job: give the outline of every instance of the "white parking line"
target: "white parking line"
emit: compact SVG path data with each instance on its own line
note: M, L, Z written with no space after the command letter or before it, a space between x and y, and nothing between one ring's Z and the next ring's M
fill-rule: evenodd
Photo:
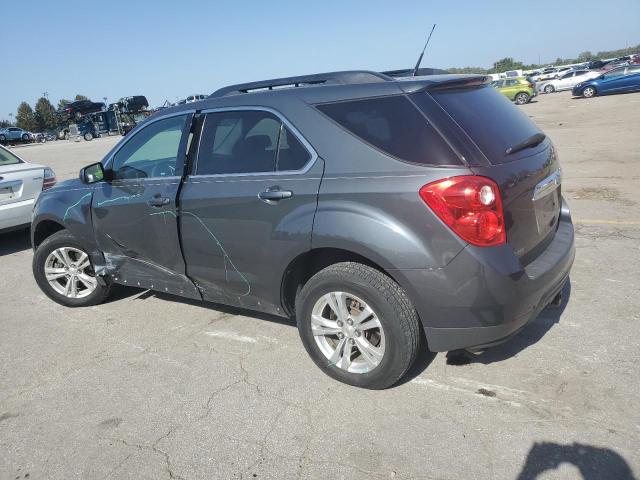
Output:
M204 333L209 336L214 337L222 338L235 341L247 343L257 343L258 339L257 338L240 335L233 332L221 331L208 331Z

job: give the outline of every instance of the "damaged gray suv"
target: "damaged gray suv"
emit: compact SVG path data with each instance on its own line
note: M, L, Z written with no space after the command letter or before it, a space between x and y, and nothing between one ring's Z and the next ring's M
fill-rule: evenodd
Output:
M295 318L303 345L319 368L342 382L366 388L386 388L400 379L412 364L420 348L438 351L485 348L509 339L559 296L574 260L574 232L569 212L561 194L561 171L553 144L529 119L491 87L487 76L462 75L394 78L376 72L356 71L303 76L230 86L213 93L208 99L161 111L135 128L100 162L81 169L79 180L66 181L41 194L35 207L32 227L33 273L42 291L59 304L77 308L104 302L115 283Z

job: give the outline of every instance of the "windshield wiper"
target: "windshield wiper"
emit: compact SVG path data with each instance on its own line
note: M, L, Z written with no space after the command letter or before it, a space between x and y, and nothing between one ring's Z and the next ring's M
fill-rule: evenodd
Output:
M538 145L544 141L547 136L543 133L536 133L525 140L519 143L514 146L510 147L505 150L505 155L509 155L515 153L524 149L534 147Z

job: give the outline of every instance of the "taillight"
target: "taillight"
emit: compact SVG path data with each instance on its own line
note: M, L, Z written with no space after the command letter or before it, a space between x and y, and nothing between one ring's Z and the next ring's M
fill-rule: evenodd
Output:
M535 88L535 84L531 83L528 84L529 88L533 88L531 89Z
M53 170L47 167L44 170L44 178L42 188L43 191L48 189L52 187L56 184L56 178L55 174Z
M477 246L491 246L504 244L506 240L502 202L500 192L496 183L490 179L480 176L457 176L427 184L420 189L419 195L437 216L458 235L467 242Z

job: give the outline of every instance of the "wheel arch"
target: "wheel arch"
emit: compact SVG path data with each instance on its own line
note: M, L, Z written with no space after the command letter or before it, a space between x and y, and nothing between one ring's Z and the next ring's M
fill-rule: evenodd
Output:
M284 272L281 283L281 303L285 313L289 316L293 316L295 312L295 300L297 295L307 281L318 272L331 265L343 262L356 262L366 265L379 271L398 283L397 279L386 269L366 256L346 249L330 247L318 247L305 252L294 258L288 265Z
M35 227L32 227L32 245L35 251L39 245L52 235L57 232L66 229L62 224L56 221L49 219L44 219L35 225Z

